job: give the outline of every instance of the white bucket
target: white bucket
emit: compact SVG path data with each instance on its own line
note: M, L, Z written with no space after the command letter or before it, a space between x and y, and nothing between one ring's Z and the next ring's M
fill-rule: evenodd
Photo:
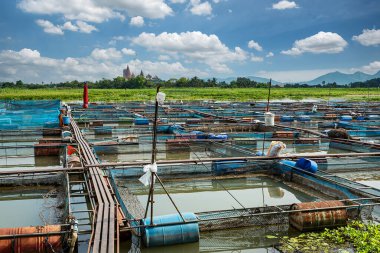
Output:
M265 120L265 126L274 126L274 122L275 114L274 114L270 112L266 112L265 114L264 112Z

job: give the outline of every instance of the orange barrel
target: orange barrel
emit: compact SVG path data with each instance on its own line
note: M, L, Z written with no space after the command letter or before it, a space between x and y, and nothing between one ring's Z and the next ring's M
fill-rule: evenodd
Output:
M322 229L332 227L343 226L347 224L347 213L346 208L342 207L344 208L325 210L308 211L302 212L295 212L290 214L289 219L290 224L296 228L301 231L309 231ZM313 202L299 203L291 205L291 210L303 210L321 208L327 208L334 207L345 206L343 202L334 200L333 201Z
M39 253L52 252L52 248L56 252L62 250L62 235L43 235L41 236L20 237L16 237L13 239L0 239L0 253ZM47 226L32 226L28 227L6 228L0 228L0 236L9 235L24 235L38 233L42 233L61 232L61 225L49 225Z

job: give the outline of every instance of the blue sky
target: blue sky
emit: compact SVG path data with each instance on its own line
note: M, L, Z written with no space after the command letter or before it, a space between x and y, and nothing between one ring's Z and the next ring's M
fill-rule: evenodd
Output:
M98 80L104 78L113 78L122 74L122 69L129 65L132 70L138 74L142 68L145 74L157 75L163 79L196 76L203 78L211 77L254 76L266 77L285 82L293 82L310 80L320 75L334 71L349 73L360 71L372 74L380 70L380 0L297 0L293 1L279 0L96 0L5 0L0 2L0 81L51 82L77 80Z

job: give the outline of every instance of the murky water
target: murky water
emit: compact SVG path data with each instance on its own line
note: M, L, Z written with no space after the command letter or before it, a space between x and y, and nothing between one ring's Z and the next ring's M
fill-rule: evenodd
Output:
M52 187L20 187L16 188L7 188L7 190L3 189L0 195L0 227L4 228L7 227L16 227L29 226L44 225L45 221L49 224L58 224L59 222L60 216L54 207L58 205L56 196L46 197L46 194L50 191L55 189Z
M276 181L264 176L258 177L219 179L198 179L179 181L166 181L164 183L181 212L199 212L238 208L242 208L230 195L231 194L236 197L241 204L246 207L254 207L268 205L274 205L289 204L317 200L317 198L311 196L290 188L281 182ZM144 249L141 251L146 253L165 252L247 252L257 253L276 252L272 245L276 244L278 239L270 239L265 237L266 234L271 235L279 231L275 229L262 229L259 231L252 228L241 228L210 232L202 232L199 243ZM156 185L155 196L155 215L174 214L176 211L168 198L160 187ZM144 206L147 200L147 191L149 190L140 183L129 180L125 182ZM121 252L128 252L130 245L127 241L121 245ZM281 234L287 235L289 231L285 232L281 231ZM224 188L228 189L230 194L225 191ZM291 229L289 233L294 233Z

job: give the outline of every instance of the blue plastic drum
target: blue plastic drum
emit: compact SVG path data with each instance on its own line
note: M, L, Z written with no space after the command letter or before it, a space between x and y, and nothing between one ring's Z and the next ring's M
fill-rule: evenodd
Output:
M143 241L146 247L151 247L171 245L178 244L190 243L199 241L199 226L197 222L184 224L172 225L159 226L160 225L174 223L179 223L184 222L179 214L170 214L172 215L157 216L153 218L153 223L158 226L151 227L146 227L144 230ZM186 221L195 221L198 219L194 213L182 213L182 215ZM143 225L150 225L150 218L143 219Z

